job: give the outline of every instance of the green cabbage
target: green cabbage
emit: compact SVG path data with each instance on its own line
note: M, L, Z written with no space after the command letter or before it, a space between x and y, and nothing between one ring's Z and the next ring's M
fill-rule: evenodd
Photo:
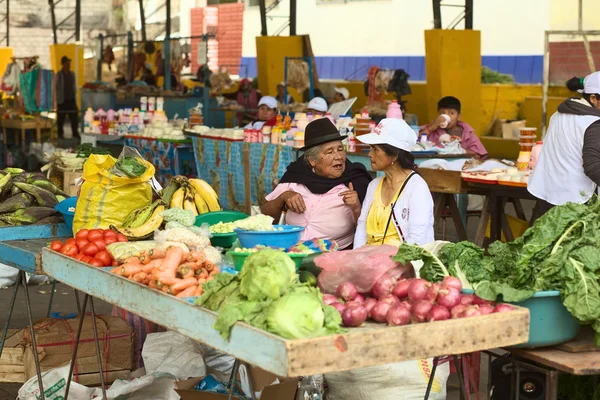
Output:
M288 339L307 338L317 336L323 333L323 329L325 324L325 314L323 310L323 305L319 294L308 291L292 291L273 303L270 307L267 314L267 330Z
M269 249L265 249L251 255L246 260L240 275L240 293L247 297L249 301L264 301L269 299L276 300L284 294L296 280L296 270L294 261L288 255L281 251Z

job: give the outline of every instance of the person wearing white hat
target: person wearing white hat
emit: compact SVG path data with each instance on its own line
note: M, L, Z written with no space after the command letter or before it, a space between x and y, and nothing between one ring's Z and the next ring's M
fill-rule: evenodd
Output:
M276 121L277 109L277 101L274 97L270 96L263 96L258 103L258 109L256 119L244 127L247 129L261 129L265 126L274 126Z
M336 93L334 97L334 101L335 103L343 101L348 99L350 95L348 89L335 87L335 89L334 89Z
M277 91L276 100L281 104L291 104L295 102L294 98L288 93L286 97L287 97L287 102L283 100L286 98L284 97L285 93L285 86L286 86L285 82L281 82L277 84Z
M433 199L426 182L415 172L414 158L411 152L417 141L416 132L403 120L386 118L379 123L372 133L355 137L361 142L371 146L369 157L373 171L381 171L386 175L377 178L369 184L358 222L354 240L355 249L364 245L386 244L398 246L403 243L422 245L434 241L434 228Z
M327 108L327 103L324 98L318 97L314 97L308 104L308 112L312 114L314 116L318 115L319 116L323 116L327 113L328 107Z
M528 182L528 191L538 199L538 212L534 219L556 205L562 205L569 202L586 203L597 191L600 180L600 72L595 72L583 78L573 78L566 82L570 90L582 93L582 98L569 98L559 105L557 111L550 119L543 145L534 170Z

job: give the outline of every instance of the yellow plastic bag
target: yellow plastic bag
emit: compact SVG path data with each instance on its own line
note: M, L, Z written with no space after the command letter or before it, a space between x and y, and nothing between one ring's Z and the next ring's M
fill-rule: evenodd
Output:
M81 188L76 207L73 224L73 232L77 233L81 229L105 229L112 225L120 226L125 217L133 210L150 204L152 200L152 188L149 182L154 175L155 170L153 165L142 159L147 169L144 174L136 178L119 177L111 173L110 168L118 161L110 155L100 155L92 154L85 163L82 176L84 182Z

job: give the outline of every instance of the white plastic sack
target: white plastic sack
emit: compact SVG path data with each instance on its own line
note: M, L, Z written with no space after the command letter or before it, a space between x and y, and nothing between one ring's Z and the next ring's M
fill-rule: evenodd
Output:
M206 367L203 356L202 350L197 342L176 332L169 331L167 332L152 333L147 335L142 352L142 356L147 374L153 374L164 373L172 375L179 380L183 380L194 377L206 376Z
M345 372L324 374L328 386L326 396L327 400L420 400L424 398L432 366L433 359L424 359L357 369ZM430 400L446 400L446 385L449 374L449 362L437 366L430 396Z
M48 400L61 400L65 397L66 383L70 366L68 365L62 367L53 369L42 373L42 379L45 397ZM19 389L18 396L18 400L36 400L40 398L40 393L37 376L33 376ZM84 386L73 381L71 381L69 393L69 399L74 400L91 400L95 390Z
M214 375L219 381L224 382L228 381L232 372L235 358L227 354L214 349L205 345L199 344L204 355L204 360L209 373Z
M13 267L0 263L0 287L5 287L12 286L16 281L19 271L19 270Z
M116 399L123 400L180 400L180 396L174 391L175 379L172 375L163 373L156 373L129 380L125 380L117 379L106 392L108 400ZM102 399L102 394L101 388L94 388L94 399ZM71 394L68 399L72 399Z

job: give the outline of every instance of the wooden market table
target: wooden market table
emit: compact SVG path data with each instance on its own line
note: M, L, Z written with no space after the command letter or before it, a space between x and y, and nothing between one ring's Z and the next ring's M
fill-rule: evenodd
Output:
M0 119L0 124L2 128L4 137L4 147L6 152L7 132L8 128L21 131L20 139L24 153L26 150L26 130L36 130L36 143L42 143L41 130L46 129L52 129L54 125L54 120L37 116L36 118L31 120L9 119ZM17 143L19 137L17 135Z

